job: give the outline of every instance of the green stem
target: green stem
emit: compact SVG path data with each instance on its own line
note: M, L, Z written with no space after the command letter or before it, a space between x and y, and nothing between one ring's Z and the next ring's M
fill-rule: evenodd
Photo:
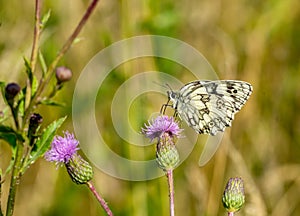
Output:
M35 17L35 21L34 34L32 50L31 54L31 58L30 62L31 64L30 66L33 73L34 73L36 66L37 59L38 53L39 48L38 47L40 36L41 29L40 24L40 6L41 8L40 0L36 0Z
M19 183L21 175L20 174L19 170L20 170L23 153L23 145L22 143L18 143L17 145L15 161L13 168L12 173L8 198L6 212L6 216L11 216L13 215L15 200L16 192L18 183Z
M40 35L41 30L40 23L40 9L41 5L40 0L36 0L35 3L35 24L33 38L32 53L31 51L30 67L31 73L34 73L36 68L37 59L38 55ZM29 106L31 102L32 90L32 78L28 78L26 83L27 89L26 87L25 104L25 108L26 110ZM25 121L23 124L24 127L26 123L26 117L25 119L24 117Z

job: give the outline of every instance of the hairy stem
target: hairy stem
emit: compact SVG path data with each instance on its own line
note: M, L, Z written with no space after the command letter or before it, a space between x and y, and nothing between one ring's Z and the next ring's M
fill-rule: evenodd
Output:
M166 174L167 175L169 190L169 200L170 212L170 216L174 216L175 215L174 204L174 189L173 174L173 170L168 170Z
M109 207L105 201L97 192L95 188L91 182L88 182L87 185L94 195L100 204L107 214L107 215L112 216L113 216L113 214Z

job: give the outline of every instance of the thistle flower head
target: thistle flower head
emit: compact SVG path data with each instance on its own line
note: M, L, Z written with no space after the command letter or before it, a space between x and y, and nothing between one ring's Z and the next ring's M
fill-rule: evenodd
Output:
M222 201L225 208L228 212L235 212L239 211L245 202L244 186L243 181L240 177L236 177L234 178L230 178L227 183L225 190L223 194Z
M64 137L59 136L55 136L53 140L51 145L51 149L46 152L44 157L47 161L54 162L58 165L60 165L68 163L69 161L79 149L78 145L79 141L74 138L74 134L72 134L67 131L65 132L64 133Z
M151 139L151 141L156 138L159 138L159 140L164 133L168 133L171 137L179 137L183 129L180 129L177 123L174 119L175 118L164 115L161 115L156 118L149 121L148 120L148 125L145 124L145 128L142 128L142 133L144 133L146 137Z

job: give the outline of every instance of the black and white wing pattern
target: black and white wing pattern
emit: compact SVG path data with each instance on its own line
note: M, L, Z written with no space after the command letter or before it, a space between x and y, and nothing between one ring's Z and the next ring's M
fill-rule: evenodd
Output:
M235 114L239 111L249 98L253 90L252 85L244 81L232 80L219 80L213 81L203 80L198 80L186 84L178 91L168 91L169 100L173 103L173 107L179 115L180 118L184 120L187 124L201 134L206 134L215 135L219 131L224 131L226 127L230 127Z

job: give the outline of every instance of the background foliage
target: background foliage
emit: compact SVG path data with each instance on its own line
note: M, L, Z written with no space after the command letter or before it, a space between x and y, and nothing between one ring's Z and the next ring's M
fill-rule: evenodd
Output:
M73 80L65 86L57 98L67 105L63 108L42 108L40 112L44 118L45 125L61 116L70 115L63 129L72 130L71 106L73 89L80 72L92 57L100 50L116 41L133 36L147 34L156 34L174 37L184 41L198 49L210 62L221 79L238 79L245 80L253 84L254 92L247 104L235 119L232 129L226 130L226 134L219 149L211 161L204 168L197 165L201 149L201 139L188 159L175 170L175 210L177 215L225 215L221 203L221 195L227 179L232 176L243 176L246 186L246 206L241 210L240 215L300 215L300 178L299 153L300 116L298 112L300 107L300 63L299 59L300 41L300 8L298 0L284 0L249 1L228 0L176 1L166 0L162 2L145 0L115 1L106 1L102 0L81 34L83 41L73 46L60 64L71 68L74 74ZM24 176L19 188L15 215L105 215L86 187L81 187L72 183L64 169L56 170L53 165L40 159ZM7 82L17 81L21 86L25 86L25 72L22 57L30 53L32 38L34 1L0 1L0 80ZM168 215L167 183L165 177L144 182L129 182L116 179L96 170L95 181L97 188L109 204L116 215ZM109 112L112 98L119 85L133 75L145 70L158 70L166 72L185 82L193 80L192 76L184 72L174 63L143 59L124 64L107 78L99 95L97 109L100 115L98 121L106 130L106 140L114 151L123 156L134 158L139 151L117 137L109 116L100 114ZM42 47L47 62L51 60L76 24L87 5L88 0L66 1L47 1L43 3L44 14L50 7L52 14L43 36ZM161 96L157 99L150 95L147 101L137 100L130 117L137 131L151 113L157 111L166 98ZM7 144L0 141L0 165L3 169L8 165L11 154ZM3 193L7 193L9 184L4 184ZM1 111L5 104L1 101L0 105ZM148 150L154 154L154 147Z

